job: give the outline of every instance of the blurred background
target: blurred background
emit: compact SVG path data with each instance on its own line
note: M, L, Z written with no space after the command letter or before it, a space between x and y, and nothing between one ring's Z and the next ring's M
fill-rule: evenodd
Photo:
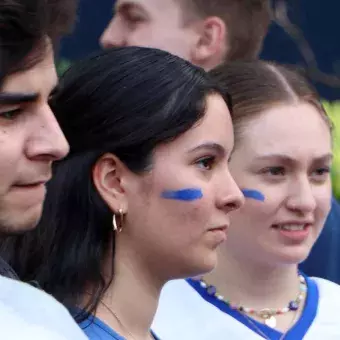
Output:
M302 69L317 88L322 98L326 110L334 124L334 153L335 157L333 171L333 188L336 196L340 201L340 29L338 21L340 17L340 0L335 0L273 0L273 5L275 17L265 42L261 57L267 60L273 60L285 64L290 64ZM98 1L88 0L79 0L78 20L73 34L62 41L58 59L58 71L61 75L74 60L79 59L96 50L100 49L98 42L101 34L112 16L115 0L102 0Z

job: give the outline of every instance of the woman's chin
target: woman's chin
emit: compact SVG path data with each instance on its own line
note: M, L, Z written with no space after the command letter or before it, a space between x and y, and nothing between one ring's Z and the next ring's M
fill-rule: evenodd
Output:
M201 276L210 272L216 267L217 263L217 254L216 250L211 250L203 254L203 253L188 265L186 269L186 273L182 275L184 278Z
M311 250L311 247L306 245L298 245L300 246L290 247L283 250L278 254L277 255L278 262L282 263L280 264L293 265L293 264L297 265L306 260Z

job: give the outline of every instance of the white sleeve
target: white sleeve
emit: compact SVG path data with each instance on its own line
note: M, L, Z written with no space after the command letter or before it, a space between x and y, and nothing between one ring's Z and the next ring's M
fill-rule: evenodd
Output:
M88 339L73 319L66 308L49 295L27 284L0 276L0 301L1 339L29 339L36 340L40 339L57 340L84 340Z

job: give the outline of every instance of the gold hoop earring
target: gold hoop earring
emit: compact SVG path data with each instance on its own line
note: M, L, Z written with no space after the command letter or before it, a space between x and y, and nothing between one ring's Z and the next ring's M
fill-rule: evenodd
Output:
M119 209L118 212L120 220L120 224L119 228L116 220L116 214L113 214L113 221L112 219L113 229L114 231L120 233L122 231L123 227L123 216L124 214L122 209Z

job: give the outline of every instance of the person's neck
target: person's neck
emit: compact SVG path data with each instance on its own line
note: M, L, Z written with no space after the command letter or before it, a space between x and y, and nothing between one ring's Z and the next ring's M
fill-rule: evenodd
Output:
M264 264L245 257L237 256L233 256L226 248L220 249L218 265L212 272L204 276L204 280L216 287L218 293L222 295L231 303L259 310L265 308L281 308L286 306L288 302L295 299L299 292L299 280L296 265L281 265L279 266Z
M157 282L154 276L148 270L147 266L144 266L139 259L138 254L132 254L125 250L120 249L116 246L113 281L106 292L104 297L98 307L95 315L123 336L130 340L150 339L150 328L157 308L160 292L164 283Z

